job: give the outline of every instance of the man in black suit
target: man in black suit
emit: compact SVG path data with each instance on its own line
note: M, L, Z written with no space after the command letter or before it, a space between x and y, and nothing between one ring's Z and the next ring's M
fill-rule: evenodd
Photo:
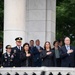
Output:
M22 45L21 47L22 43L22 38L21 37L17 37L15 40L16 42L16 46L12 48L12 52L14 55L15 56L14 61L14 66L16 67L20 67L21 65L20 54L22 50Z
M43 49L40 45L40 42L38 38L35 42L36 46L34 46L32 50L33 62L33 67L40 67L42 62L41 58L40 57L40 53L41 53Z
M74 67L75 65L75 48L74 47L70 45L70 38L68 37L67 36L64 40L65 45L61 47L60 53L61 59L61 67Z
M29 44L30 46L30 50L32 50L34 46L34 40L30 40Z

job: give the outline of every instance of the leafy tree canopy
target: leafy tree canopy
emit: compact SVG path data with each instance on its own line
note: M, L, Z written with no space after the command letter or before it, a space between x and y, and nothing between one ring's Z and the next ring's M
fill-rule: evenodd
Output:
M73 44L75 41L74 42L75 38L75 0L57 0L57 7L56 11L57 9L56 14L56 25L57 25L56 29L57 33L56 31L56 36L57 40L59 38L64 38L65 36L69 36L71 39Z

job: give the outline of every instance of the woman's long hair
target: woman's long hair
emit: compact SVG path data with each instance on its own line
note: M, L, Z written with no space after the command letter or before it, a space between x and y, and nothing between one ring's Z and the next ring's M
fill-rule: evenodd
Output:
M46 43L49 43L49 48L51 51L51 45L49 41L46 41L44 45L44 49L46 50Z
M25 51L25 50L24 48L27 44L29 48L29 43L24 43L23 46L23 51ZM28 51L29 51L29 50L28 49Z

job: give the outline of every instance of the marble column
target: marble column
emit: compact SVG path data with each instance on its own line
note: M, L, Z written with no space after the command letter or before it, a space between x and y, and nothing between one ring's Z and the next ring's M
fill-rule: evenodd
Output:
M25 42L25 20L26 22L25 17L26 8L26 4L25 0L4 0L4 53L5 51L5 46L9 44L13 46L15 46L15 38L18 37L22 37L23 38L23 42Z
M52 44L55 39L56 27L56 0L26 0L26 41L29 42L29 40L33 39L34 40L39 39L41 42L41 46L43 46L45 41L50 41L51 43Z

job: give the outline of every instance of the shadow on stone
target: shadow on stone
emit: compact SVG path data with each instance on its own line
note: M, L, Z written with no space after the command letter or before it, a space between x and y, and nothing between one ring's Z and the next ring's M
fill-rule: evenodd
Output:
M11 75L11 74L7 72L7 75Z
M42 71L40 75L45 75L45 71Z
M2 75L1 72L0 75Z
M60 71L58 74L58 75L62 75Z
M20 74L16 72L15 75L19 75Z
M68 75L70 75L70 73L65 74Z
M28 75L25 71L24 75Z
M51 73L50 71L49 75L53 75L52 71Z
M31 75L35 75L37 74L33 72L33 74Z

